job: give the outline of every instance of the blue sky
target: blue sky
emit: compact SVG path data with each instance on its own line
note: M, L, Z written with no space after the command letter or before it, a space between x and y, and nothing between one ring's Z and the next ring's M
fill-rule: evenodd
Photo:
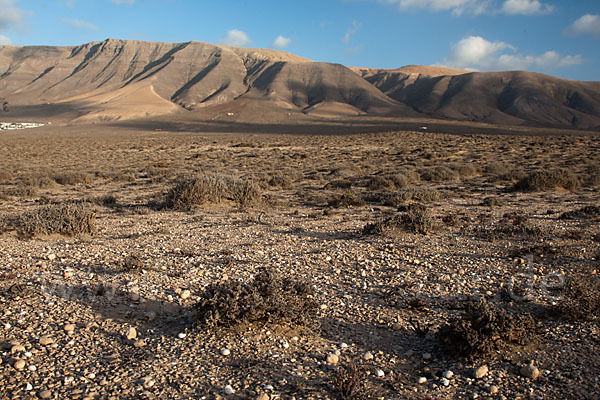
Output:
M600 81L600 0L306 0L302 1L268 0L223 0L217 1L187 0L0 0L0 44L25 45L76 45L111 38L174 42L197 41L252 47L281 49L317 61L340 63L344 65L379 68L396 68L410 64L440 65L486 71L519 69L540 72L571 79Z

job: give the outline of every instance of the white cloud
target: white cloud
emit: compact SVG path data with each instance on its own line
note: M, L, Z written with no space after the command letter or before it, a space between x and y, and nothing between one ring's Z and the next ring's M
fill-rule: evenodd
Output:
M112 3L119 5L131 5L133 4L135 0L111 0Z
M11 45L11 41L9 37L2 35L0 35L0 45Z
M98 30L98 28L95 24L77 19L71 19L63 18L62 21L66 24L70 25L72 27L77 29L81 29Z
M550 5L541 3L539 0L506 0L503 4L501 9L504 13L508 14L515 15L519 14L524 15L547 14L553 11L554 7Z
M498 41L492 42L478 36L470 36L464 38L454 45L449 55L444 58L440 64L445 66L457 68L474 69L486 71L497 70L527 70L532 68L547 69L552 69L571 66L581 64L583 60L581 55L571 55L563 56L554 51L548 51L540 55L526 55L515 53L517 49L513 46L507 43Z
M586 14L575 21L566 31L567 33L577 35L589 35L596 36L600 37L600 15Z
M235 47L246 46L252 42L247 34L243 31L235 29L231 29L233 30L229 30L226 36L220 39L220 43L227 46L237 46Z
M361 25L360 23L356 21L352 21L352 25L348 28L343 38L344 43L349 43L353 35L360 29Z
M384 2L397 5L400 10L419 9L419 8L434 11L450 11L456 15L460 15L464 13L482 14L490 10L491 4L491 0L379 0Z
M29 13L20 9L14 5L16 1L12 0L0 0L0 30L8 29L9 27L20 24L25 16Z
M274 41L271 46L271 47L283 49L288 47L291 43L291 39L285 37L281 35L279 35Z

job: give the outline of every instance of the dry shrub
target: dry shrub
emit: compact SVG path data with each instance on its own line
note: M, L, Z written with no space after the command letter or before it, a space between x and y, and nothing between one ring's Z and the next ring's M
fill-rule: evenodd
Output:
M600 314L600 278L592 273L581 273L568 276L562 291L562 296L558 306L561 313L569 319L578 320L595 320L599 318Z
M328 206L337 208L338 207L361 206L365 204L365 201L361 197L354 194L350 192L345 192L340 194L338 193L334 194L328 201Z
M412 182L409 176L401 174L391 174L389 175L384 175L382 176L376 175L369 177L366 186L369 190L386 190L384 191L392 190L403 189L409 186Z
M388 193L373 193L366 197L366 200L370 202L376 202L386 206L398 207L410 201L421 202L431 202L440 200L444 197L443 193L433 188L421 187L411 188Z
M15 222L17 230L21 233L30 236L41 234L60 234L69 236L83 234L91 234L95 232L95 213L85 204L81 203L69 202L69 203L40 206L37 210L20 215Z
M53 176L54 181L59 184L64 185L90 184L93 183L94 179L92 175L87 173L79 172L64 172L66 173L57 174Z
M130 271L134 271L143 269L144 265L143 259L142 259L140 255L136 253L132 253L124 258L122 265L124 269Z
M423 169L419 171L421 179L425 181L436 182L446 182L453 181L458 179L459 175L456 171L452 169L442 165L437 166L429 167Z
M423 234L429 234L434 228L434 223L427 209L423 206L415 204L410 204L404 212L398 213L390 217L374 223L367 224L362 230L362 235L393 235L401 232L405 232Z
M9 182L14 178L14 174L11 172L4 170L0 170L0 182Z
M229 189L231 198L242 211L253 206L261 205L262 199L262 191L258 185L254 182L250 181L236 181L231 184Z
M26 175L21 177L20 180L23 185L28 186L39 188L46 188L55 185L55 181L46 173L39 172L41 173L37 173Z
M545 171L543 170L534 172L521 179L515 184L513 189L516 191L525 191L529 192L553 190L561 188L568 190L576 190L579 186L579 180L575 174L567 170L561 169L562 170Z
M351 188L353 184L351 180L347 179L335 179L337 180L330 181L326 186L327 188L332 189L347 189Z
M558 219L587 219L592 220L600 218L600 207L593 205L589 205L582 208L575 210L565 212L560 215Z
M458 163L450 164L449 167L457 173L461 177L471 177L479 174L480 172L478 167L472 163L465 162L463 163Z
M208 203L219 203L227 197L228 193L228 185L227 178L221 175L215 174L204 174L197 177L180 179L169 191L166 198L165 204L167 208L182 210L189 209L196 205Z
M483 199L482 204L483 206L494 207L501 206L505 205L505 201L503 199L496 197L485 197L487 198Z
M292 185L292 179L290 176L282 174L283 173L277 173L270 177L270 178L268 182L268 185L272 187L277 187L283 189L289 189Z
M591 187L599 186L600 184L600 166L598 165L593 165L595 166L591 166L586 169L585 181L585 185Z
M337 398L341 400L363 399L367 396L366 389L366 380L367 374L364 368L360 367L356 363L352 362L350 363L341 365L335 370L335 374L333 380L333 384L336 390Z
M538 331L534 321L530 314L524 313L512 314L499 306L483 298L473 298L467 302L464 315L452 321L438 330L437 336L446 352L453 355L470 358L493 356L497 352L516 346L524 346L532 342L538 335Z
M198 321L201 326L229 328L240 324L251 323L289 323L310 326L316 322L318 306L313 297L314 293L312 287L306 282L285 278L272 268L260 272L253 280L248 282L230 281L223 284L215 284L208 286L196 306Z
M5 195L13 196L18 197L31 197L35 196L37 191L36 187L28 185L20 184L19 184L15 187L7 188L4 192Z

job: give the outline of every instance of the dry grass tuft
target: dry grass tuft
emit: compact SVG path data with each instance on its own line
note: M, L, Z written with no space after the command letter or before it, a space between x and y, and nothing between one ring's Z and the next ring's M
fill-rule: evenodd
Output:
M386 219L373 223L367 224L362 230L362 235L385 235L390 236L402 232L406 232L418 234L427 234L434 230L434 223L428 211L424 206L416 204L412 204L405 208L404 212L398 213Z
M566 318L574 320L597 320L600 315L600 278L590 273L580 273L569 276L566 280L565 285L562 291L562 296L558 306L560 311Z
M17 230L22 234L29 236L33 236L41 234L59 234L71 236L82 234L93 234L95 231L95 214L86 204L70 202L63 204L56 204L41 206L37 210L20 215L15 222Z
M514 191L523 191L530 192L554 190L560 188L573 191L577 189L580 183L578 177L568 170L560 169L562 170L546 171L536 171L519 180L514 186Z

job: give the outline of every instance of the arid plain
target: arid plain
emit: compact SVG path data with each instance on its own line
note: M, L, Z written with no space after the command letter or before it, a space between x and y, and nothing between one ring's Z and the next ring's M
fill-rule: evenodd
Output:
M388 130L368 133L368 119L350 126L297 126L293 129L226 127L213 134L185 123L52 126L0 133L0 398L115 399L129 398L376 399L505 399L594 398L600 396L599 290L600 142L596 133L495 127L493 131L474 124L454 125L450 135L435 129Z

